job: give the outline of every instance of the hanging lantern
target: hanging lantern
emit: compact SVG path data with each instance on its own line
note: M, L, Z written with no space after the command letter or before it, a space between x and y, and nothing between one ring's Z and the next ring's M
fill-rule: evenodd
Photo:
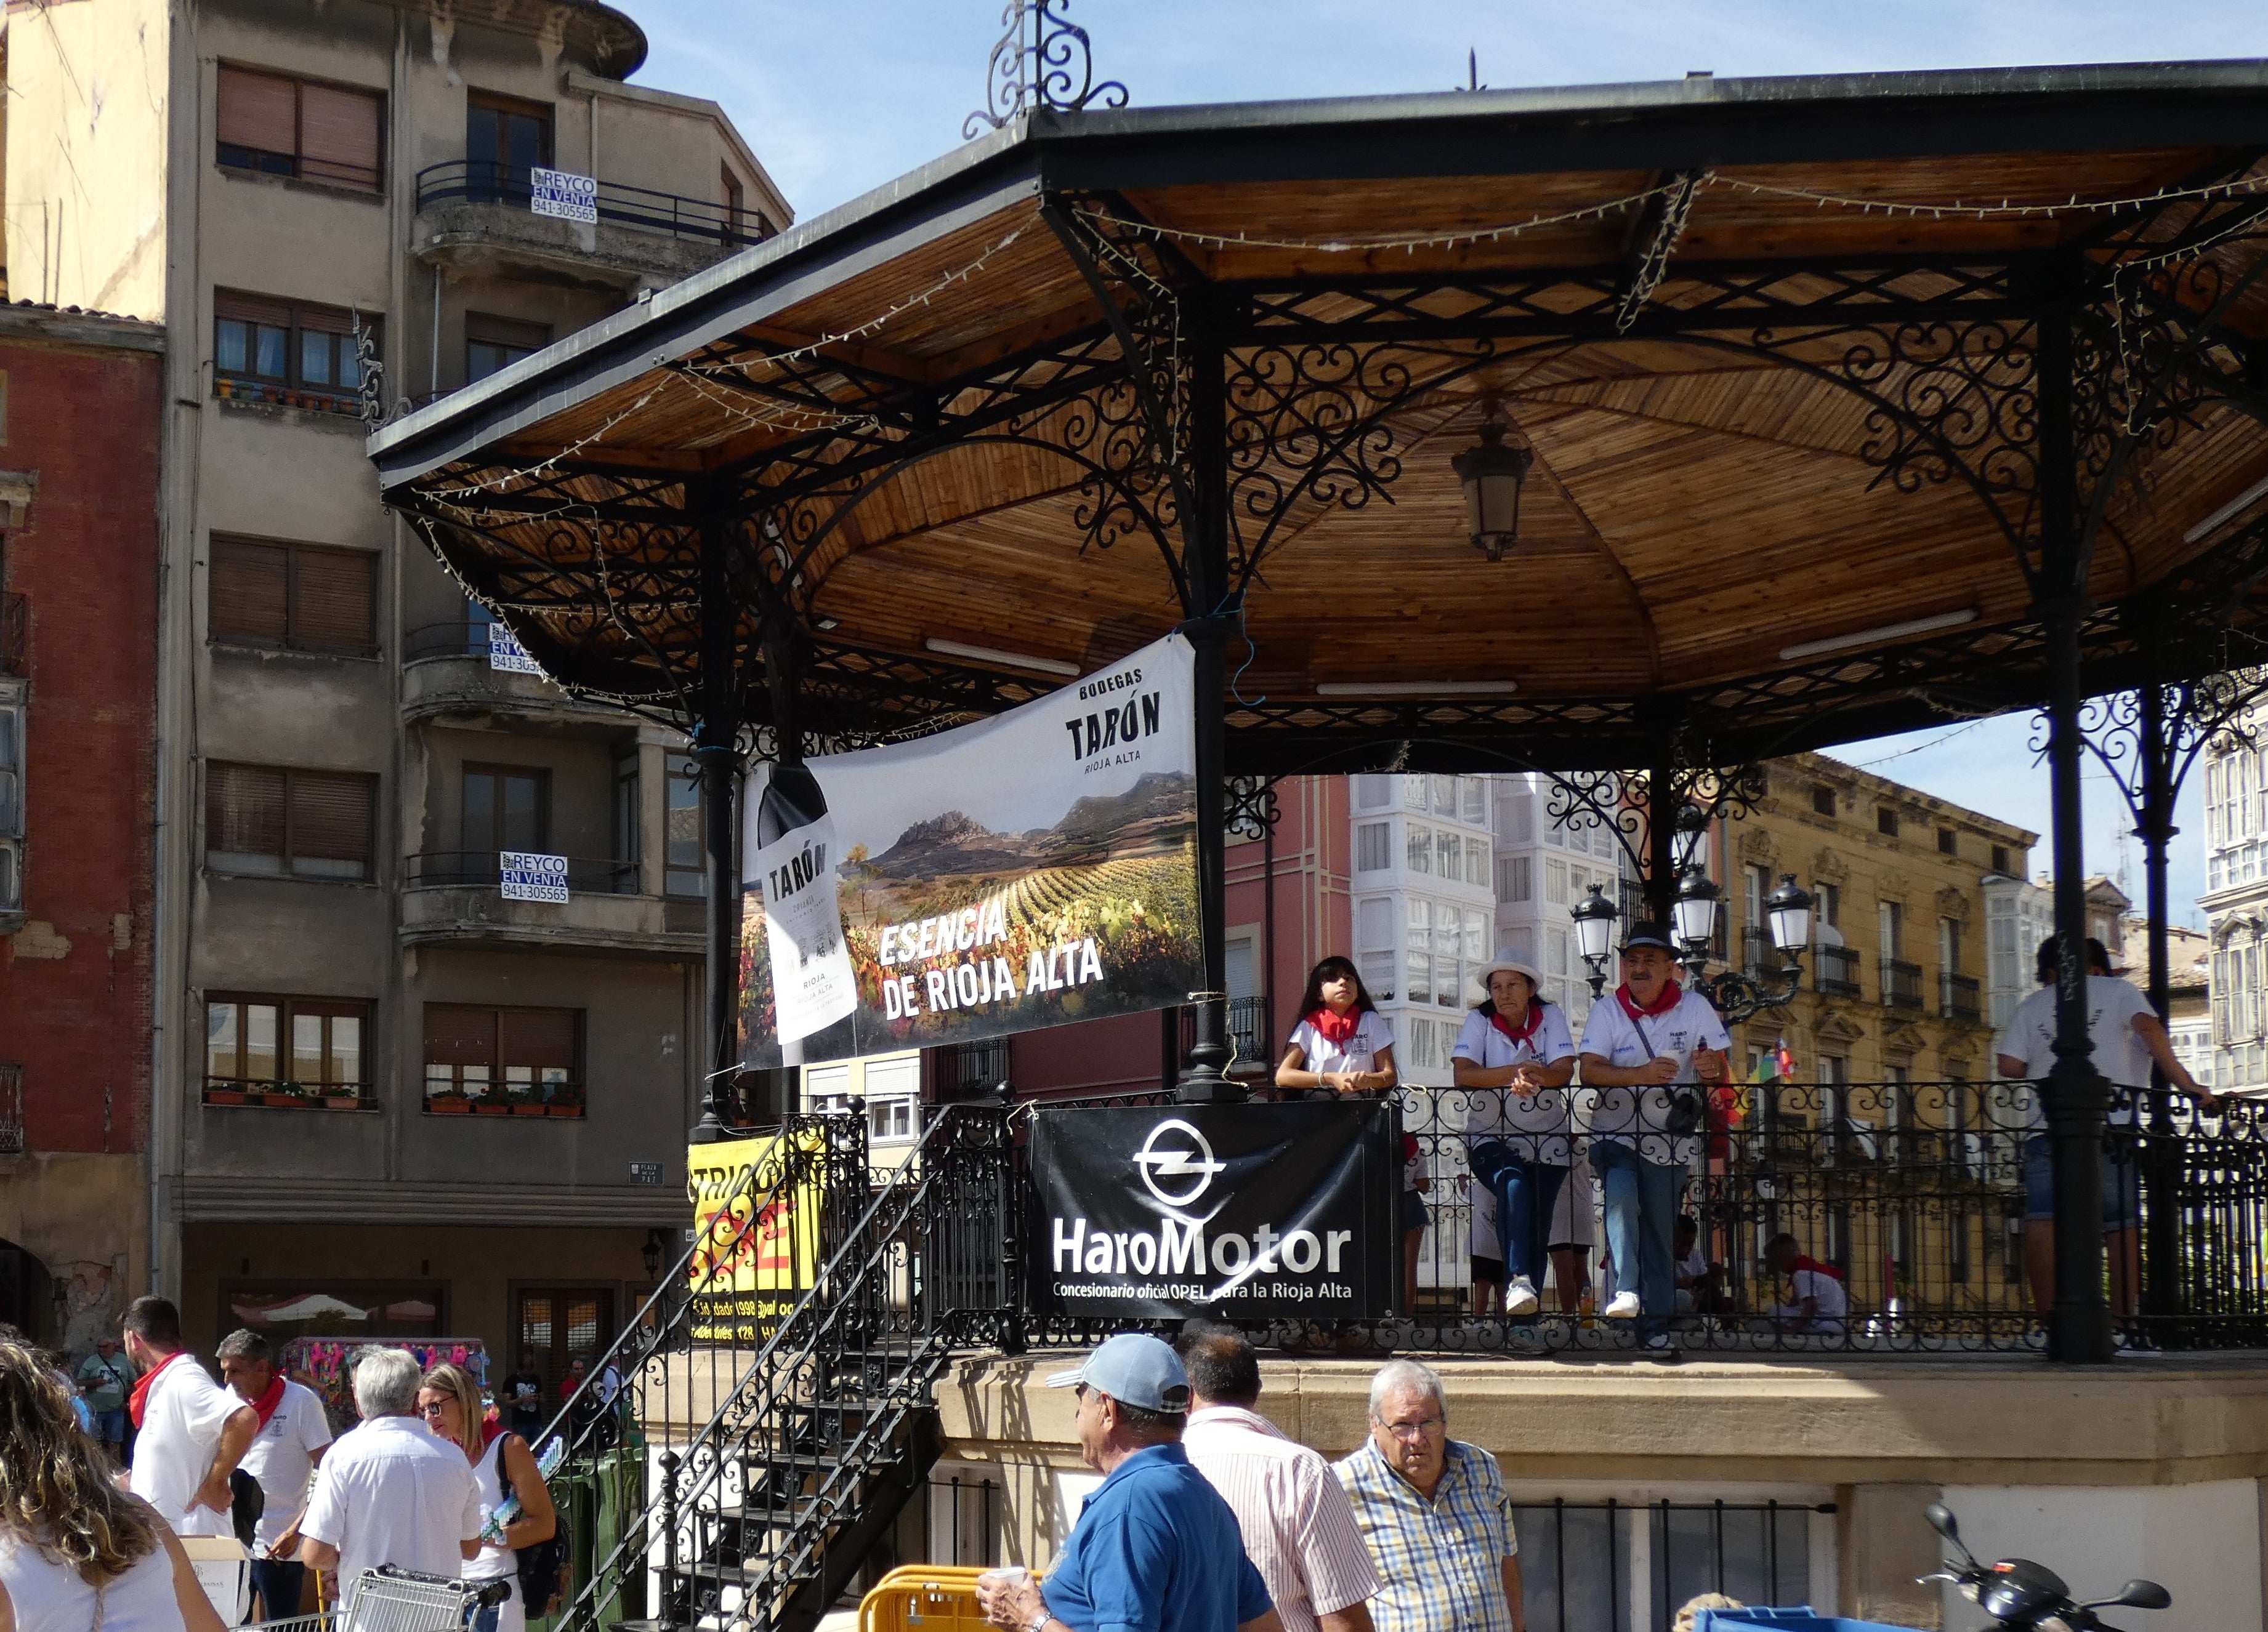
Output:
M1525 479L1534 461L1534 452L1523 443L1505 444L1506 424L1498 407L1491 402L1481 427L1479 444L1453 457L1450 464L1465 496L1471 542L1491 562L1498 562L1518 543L1521 499Z

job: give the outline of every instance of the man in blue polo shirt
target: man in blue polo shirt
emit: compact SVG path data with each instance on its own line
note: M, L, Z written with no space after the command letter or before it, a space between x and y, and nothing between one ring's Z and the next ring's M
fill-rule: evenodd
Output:
M990 1572L979 1581L979 1605L987 1622L1007 1632L1283 1632L1261 1576L1246 1555L1236 1516L1207 1480L1190 1465L1180 1445L1190 1393L1182 1362L1167 1343L1144 1334L1121 1334L1101 1345L1079 1369L1049 1377L1048 1385L1077 1390L1076 1423L1083 1459L1107 1476L1087 1500L1043 1587L1024 1572Z

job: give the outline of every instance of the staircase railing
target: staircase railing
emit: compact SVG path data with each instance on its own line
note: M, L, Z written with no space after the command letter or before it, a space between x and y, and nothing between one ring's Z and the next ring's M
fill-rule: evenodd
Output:
M885 1173L866 1173L863 1106L845 1115L796 1119L728 1201L735 1222L688 1250L671 1278L685 1292L658 1291L592 1375L621 1374L624 1397L607 1409L563 1408L552 1430L568 1435L570 1472L622 1470L625 1438L642 1437L630 1493L616 1486L611 1533L597 1538L551 1632L601 1632L609 1625L799 1631L814 1624L883 1530L919 1489L935 1453L926 1424L932 1386L957 1345L1020 1346L1012 1273L1018 1219L1007 1111L978 1104L943 1109L902 1165ZM767 1235L767 1217L791 1226ZM808 1217L818 1232L796 1233Z

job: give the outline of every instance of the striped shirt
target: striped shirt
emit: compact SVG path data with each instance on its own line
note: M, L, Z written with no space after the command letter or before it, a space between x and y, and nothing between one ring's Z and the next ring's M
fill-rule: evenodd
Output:
M1369 1438L1358 1450L1333 1467L1351 1498L1355 1518L1384 1583L1369 1608L1376 1632L1511 1632L1514 1622L1503 1590L1502 1561L1517 1555L1518 1545L1495 1458L1477 1446L1453 1440L1447 1442L1445 1468L1431 1501L1392 1468Z
M1218 1490L1237 1518L1248 1555L1259 1570L1286 1632L1319 1632L1321 1614L1336 1613L1370 1598L1381 1586L1344 1489L1320 1453L1292 1441L1263 1415L1244 1408L1205 1407L1190 1414L1182 1443L1189 1459Z

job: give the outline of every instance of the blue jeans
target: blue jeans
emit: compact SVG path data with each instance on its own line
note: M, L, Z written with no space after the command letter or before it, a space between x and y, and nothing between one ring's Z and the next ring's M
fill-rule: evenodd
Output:
M302 1562L254 1558L251 1563L251 1579L254 1591L258 1595L260 1619L269 1621L299 1615L306 1567Z
M1608 1242L1614 1259L1616 1289L1638 1291L1643 1313L1638 1326L1642 1337L1665 1332L1675 1306L1674 1260L1675 1226L1686 1168L1646 1161L1628 1144L1594 1140L1589 1147L1590 1160L1603 1186Z
M1533 1287L1540 1289L1544 1278L1555 1200L1570 1171L1568 1167L1524 1160L1514 1155L1498 1170L1492 1187L1498 1202L1498 1225L1508 1276L1525 1276Z

